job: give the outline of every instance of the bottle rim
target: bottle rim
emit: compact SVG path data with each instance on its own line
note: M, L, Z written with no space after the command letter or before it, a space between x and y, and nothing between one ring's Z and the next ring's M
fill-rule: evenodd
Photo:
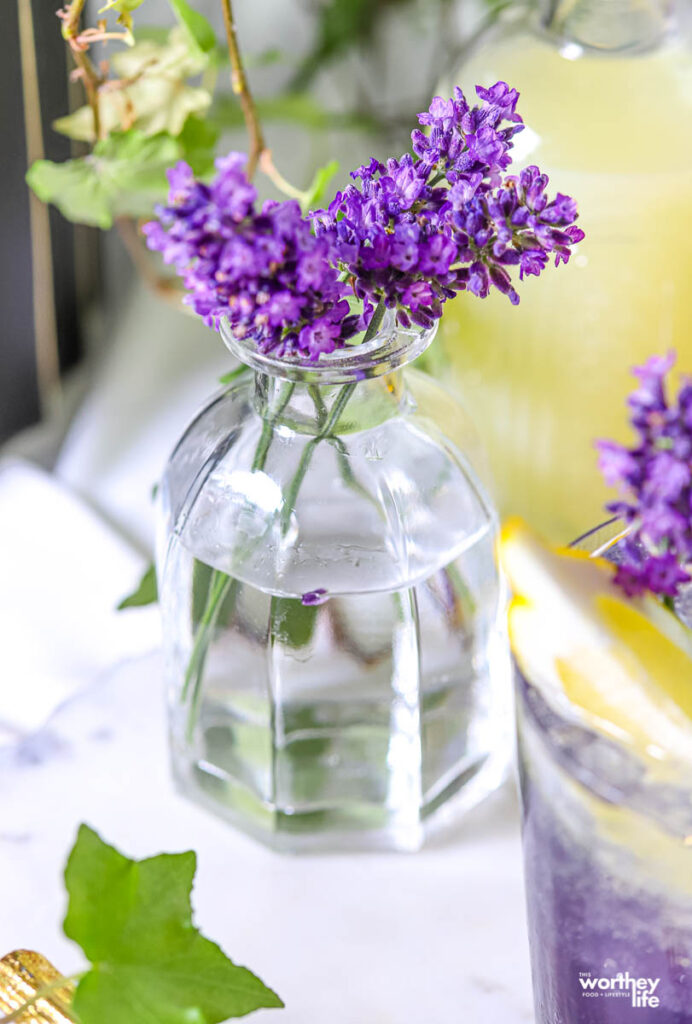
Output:
M379 332L368 342L350 345L321 355L318 363L296 357L280 358L270 353L262 353L251 340L237 338L233 333L227 318L220 318L219 331L226 346L237 359L258 372L292 381L322 385L350 383L373 378L390 373L409 364L423 353L434 339L438 325L437 321L428 329L416 325L406 328L396 322L394 311L387 309Z

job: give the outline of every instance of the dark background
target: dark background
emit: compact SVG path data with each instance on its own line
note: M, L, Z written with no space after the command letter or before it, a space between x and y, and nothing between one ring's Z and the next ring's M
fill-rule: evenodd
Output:
M0 123L3 141L0 151L0 412L0 443L18 430L36 421L41 411L36 367L29 192L24 179L27 163L17 0L4 0L0 4ZM65 48L55 13L55 0L33 0L32 4L40 90L45 158L61 161L70 157L70 141L51 130L51 122L68 108L68 77ZM79 304L75 268L75 229L52 207L50 221L59 352L62 369L68 369L79 357L81 346L77 313Z

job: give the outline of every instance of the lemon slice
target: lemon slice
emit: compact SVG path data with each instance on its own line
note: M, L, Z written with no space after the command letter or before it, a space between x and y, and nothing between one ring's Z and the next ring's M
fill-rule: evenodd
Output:
M524 677L560 701L567 701L600 730L659 762L672 758L692 761L692 632L652 596L628 600L612 584L613 568L605 561L577 551L548 547L520 521L512 520L503 529L500 542L500 558L514 596L509 611L510 643Z

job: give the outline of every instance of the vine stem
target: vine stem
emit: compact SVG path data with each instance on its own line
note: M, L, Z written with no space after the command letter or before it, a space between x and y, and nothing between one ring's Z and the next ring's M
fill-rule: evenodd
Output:
M231 84L234 94L238 96L250 139L250 150L247 168L247 177L252 178L259 162L260 158L266 147L263 133L252 94L249 87L237 37L232 0L221 0L231 66Z
M19 1007L6 1016L0 1018L0 1024L12 1024L20 1019L27 1010L41 1000L64 988L74 982L81 980L87 972L80 972L69 976L61 976L51 983L40 988L26 1001Z
M63 38L68 42L74 60L81 74L88 102L93 114L94 135L97 141L102 139L98 92L101 80L86 51L88 44L82 43L79 38L79 23L87 0L72 0L65 10L62 16L63 23L62 30Z

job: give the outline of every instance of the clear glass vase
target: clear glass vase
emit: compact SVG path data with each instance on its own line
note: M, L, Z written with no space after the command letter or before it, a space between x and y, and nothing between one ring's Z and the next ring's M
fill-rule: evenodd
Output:
M173 453L163 478L159 571L174 773L182 791L274 847L290 850L356 847L414 849L420 847L433 812L457 793L459 807L471 807L501 782L508 759L509 675L501 619L503 595L492 555L497 518L472 464L473 435L456 401L427 375L401 368L425 350L434 332L399 329L389 318L377 339L306 365L271 359L225 333L227 344L246 366L190 425Z

